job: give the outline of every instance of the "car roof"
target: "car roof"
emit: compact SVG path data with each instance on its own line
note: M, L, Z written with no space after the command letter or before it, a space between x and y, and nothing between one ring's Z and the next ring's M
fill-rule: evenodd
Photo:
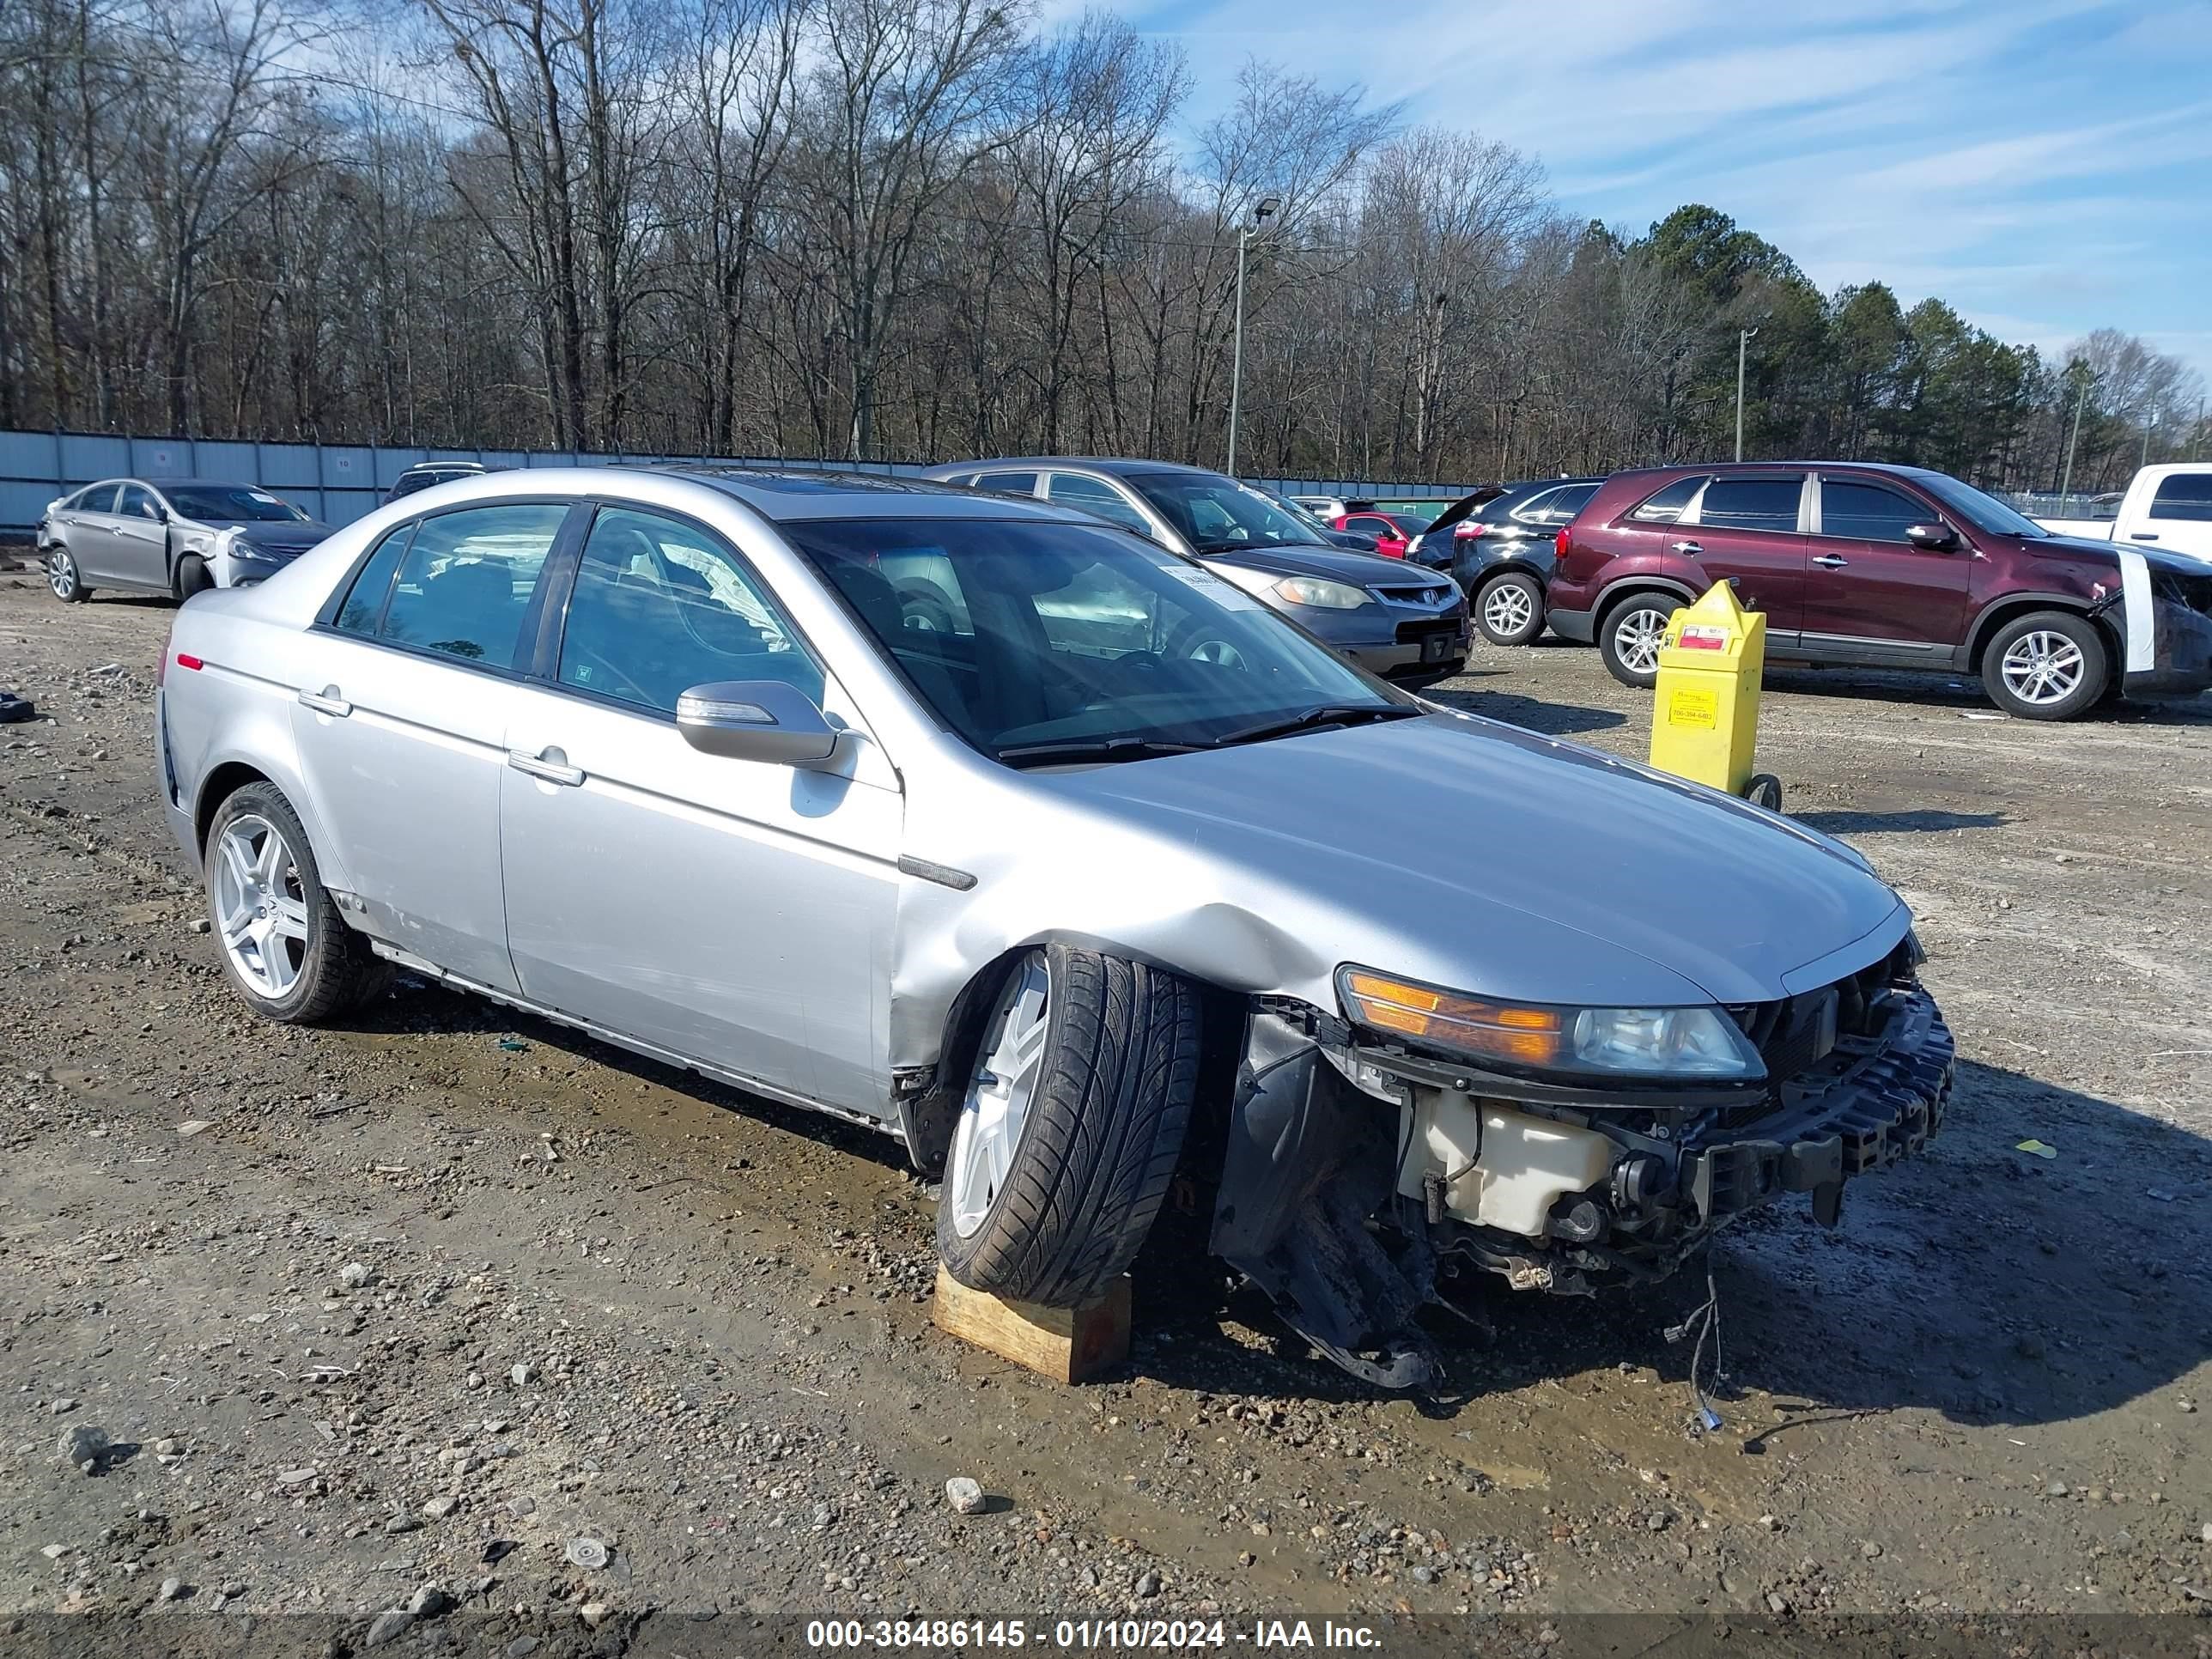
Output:
M1696 475L1723 471L1754 473L1762 471L1850 471L1911 478L1949 477L1933 469L1897 463L1831 459L1745 461L1713 461L1674 464L1662 466L1626 470L1613 477L1643 474Z
M1219 477L1226 476L1211 469L1158 459L1071 455L987 458L944 465L928 469L927 477L938 477L969 472L1019 468L1049 470L1056 468L1097 471L1116 476L1137 474L1179 474L1199 477Z
M800 468L679 465L652 469L596 469L599 471L650 471L699 483L734 498L773 521L903 515L927 517L1030 516L1058 520L1072 516L1065 506L981 492L931 478Z

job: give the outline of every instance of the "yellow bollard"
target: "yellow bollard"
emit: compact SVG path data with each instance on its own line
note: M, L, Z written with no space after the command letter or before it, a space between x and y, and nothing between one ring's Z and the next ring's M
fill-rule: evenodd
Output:
M1765 622L1762 615L1742 609L1729 583L1718 582L1696 602L1673 613L1660 651L1650 760L1653 767L1739 796L1749 793L1778 809L1779 781L1753 774L1764 659Z

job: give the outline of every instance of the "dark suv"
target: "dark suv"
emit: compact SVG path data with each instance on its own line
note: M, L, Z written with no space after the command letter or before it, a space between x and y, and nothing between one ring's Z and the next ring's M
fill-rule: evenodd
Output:
M1455 502L1416 539L1409 557L1448 567L1470 603L1476 625L1492 643L1508 646L1529 645L1542 633L1557 532L1573 520L1603 481L1596 478L1565 477L1500 486L1486 486ZM1449 550L1443 558L1435 557L1440 544Z
M2192 695L2212 684L2212 566L2153 551L2056 536L1985 493L1936 471L1890 465L1812 462L1678 467L1617 474L1601 485L1570 526L1559 532L1547 597L1549 626L1565 638L1598 643L1608 669L1625 684L1650 686L1667 617L1721 579L1766 617L1769 658L1812 663L1979 674L1994 703L2014 716L2054 720L2080 715L2108 695Z

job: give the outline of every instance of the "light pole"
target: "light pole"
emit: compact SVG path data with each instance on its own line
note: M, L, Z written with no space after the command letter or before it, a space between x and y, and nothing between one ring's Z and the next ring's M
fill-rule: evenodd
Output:
M1759 333L1756 327L1739 331L1739 361L1735 412L1735 459L1740 462L1743 457L1743 414L1747 340Z
M2153 405L2148 409L2143 431L2139 464L2139 471L2148 465L2148 453L2153 428L2157 419L2158 412L2156 406Z
M2060 513L2069 511L2065 504L2070 495L2070 481L2081 419L2088 391L2096 377L2086 362L2077 359L2074 366L2079 369L2079 392L2062 476Z
M1240 229L1237 249L1231 395L1229 414L1226 471L1232 478L1236 474L1241 396L1241 373L1246 257L1249 242L1265 222L1280 206L1279 198L1270 196L1261 198L1253 209L1253 224Z

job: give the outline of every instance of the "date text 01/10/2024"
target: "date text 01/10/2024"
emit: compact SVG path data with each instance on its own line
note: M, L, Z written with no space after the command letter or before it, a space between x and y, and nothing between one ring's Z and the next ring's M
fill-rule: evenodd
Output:
M1143 1650L1224 1648L1232 1644L1263 1649L1316 1648L1376 1650L1382 1644L1370 1627L1322 1620L1318 1628L1305 1620L1255 1620L1247 1629L1231 1629L1224 1620L1153 1620L1126 1619L1060 1620L1032 1631L1024 1620L814 1620L806 1626L806 1644L817 1649L1022 1648L1032 1640L1063 1650Z

